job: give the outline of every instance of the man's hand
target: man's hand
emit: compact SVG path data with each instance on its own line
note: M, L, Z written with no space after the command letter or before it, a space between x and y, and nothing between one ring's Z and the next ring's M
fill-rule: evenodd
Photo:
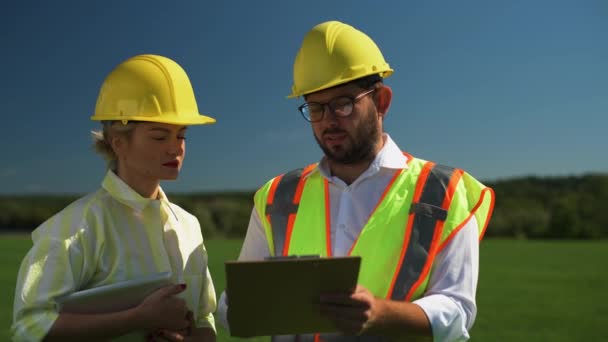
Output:
M348 335L359 335L373 329L380 318L382 307L381 300L375 298L371 292L358 284L353 294L340 293L334 294L325 294L320 297L320 307L321 313L330 319L341 332Z

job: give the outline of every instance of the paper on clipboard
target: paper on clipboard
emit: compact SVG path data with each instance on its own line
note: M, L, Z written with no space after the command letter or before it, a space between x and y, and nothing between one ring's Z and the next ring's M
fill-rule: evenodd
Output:
M328 320L319 314L319 298L321 293L338 292L352 292L356 287L361 259L357 256L314 258L292 257L261 261L225 261L228 303L228 319L231 336L243 337L322 332L332 332L337 330Z
M171 283L171 272L163 272L145 276L135 279L97 287L76 292L56 300L57 307L60 312L80 313L84 314L113 312L127 309L138 305L143 299L156 290Z

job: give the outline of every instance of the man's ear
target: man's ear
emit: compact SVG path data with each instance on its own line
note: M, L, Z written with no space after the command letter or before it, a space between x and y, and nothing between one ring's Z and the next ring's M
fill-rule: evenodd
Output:
M392 98L392 90L389 86L383 85L382 87L378 88L376 96L376 103L377 103L376 107L380 117L384 118L390 106Z

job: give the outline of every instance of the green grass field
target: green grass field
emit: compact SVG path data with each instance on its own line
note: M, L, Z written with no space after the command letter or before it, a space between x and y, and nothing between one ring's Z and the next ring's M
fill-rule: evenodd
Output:
M478 313L475 325L471 333L473 341L599 341L608 339L608 334L603 328L608 319L608 294L605 287L608 283L605 261L608 256L608 242L570 241L566 242L540 241L484 240L481 247L480 279L478 289ZM12 317L12 304L16 274L21 260L30 245L29 236L3 235L0 239L0 257L4 265L0 273L0 290L6 298L0 303L0 341L9 341L9 328ZM241 241L235 240L211 240L206 242L210 257L210 267L218 293L224 288L223 261L237 257ZM219 341L240 341L243 339L231 338L223 330L219 329ZM252 340L267 341L266 337Z

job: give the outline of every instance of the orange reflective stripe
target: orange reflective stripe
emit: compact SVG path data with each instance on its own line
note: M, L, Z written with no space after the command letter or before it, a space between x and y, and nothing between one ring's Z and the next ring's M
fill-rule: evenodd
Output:
M464 171L460 169L455 169L454 173L447 187L442 206L443 209L448 210L451 202L452 200L458 184L463 175Z
M406 251L409 244L410 237L412 230L415 215L411 211L408 217L408 221L406 227L406 232L404 235L404 239L401 250L399 261L395 270L386 298L388 299L392 298L394 288L403 263ZM427 162L423 167L419 176L417 182L412 202L415 203L419 201L422 191L432 167L434 166L434 162Z
M375 214L376 211L381 202L383 201L387 194L389 192L397 178L401 175L404 170L405 169L401 169L397 171L396 171L392 178L387 185L383 192L383 193L372 211L368 217L368 219Z
M447 216L447 210L451 201L457 184L462 174L453 168L442 165L427 163L423 168L416 189L414 198L410 207L410 216L408 220L408 240L404 253L402 248L402 259L390 291L392 300L410 300L418 287L424 282L431 268L442 234L444 222Z
M436 255L440 249L438 247L441 237L445 220L437 220L434 230L433 236L427 259L422 271L417 281L415 282L406 296L406 301L410 301L416 290L424 281L430 271L431 267ZM441 206L447 213L457 186L462 176L463 171L457 168L452 174L447 187Z
M484 188L481 192L480 198L469 214L463 222L458 225L450 234L440 246L438 251L442 251L445 247L452 239L470 220L475 214L479 207L483 202L486 195L491 195L491 202L488 214L490 218L493 211L495 200L493 193L493 189L489 188ZM485 224L479 237L479 240L481 240L486 230L490 220L488 219Z
M299 205L302 194L303 189L307 179L307 175L315 168L317 164L311 164L304 168L299 179L293 199L292 203L297 206ZM288 255L289 247L292 233L296 217L297 208L295 213L289 213L288 219L287 228L283 250L283 255Z
M412 155L406 152L402 152L403 155L407 157L408 161L407 159L407 164L408 164L415 158Z
M294 204L299 204L302 194L303 189L307 179L308 174L315 168L317 164L315 163L311 164L304 168L296 189L296 192L293 201Z
M382 202L392 187L392 186L396 180L402 173L405 170L403 169L400 170L395 172L394 176L392 178L386 187L384 191L374 208L368 217L367 220L374 215L378 207ZM352 251L356 245L361 235L359 234L351 246L347 254L347 255L351 255ZM329 215L329 212L326 214Z
M274 199L274 194L275 196L276 189L283 176L282 174L274 179L269 191L267 202L268 205L271 205L273 203Z
M483 203L484 197L488 191L490 192L491 200L490 206L488 212L488 218L485 223L484 227L483 227L479 237L480 242L483 237L490 221L493 212L495 201L495 197L493 189L489 188L484 188L486 189L483 189L481 194L480 199L476 205L473 209L473 214L474 214L482 203Z
M291 233L299 203L294 203L293 199L296 197L297 188L301 178L303 169L295 169L281 176L279 180L275 180L271 186L269 197L267 204L266 211L272 231L275 255L284 255L283 253L287 251L286 247L287 235Z
M323 182L324 186L324 194L325 208L326 242L326 252L328 257L332 256L331 243L331 214L329 194L329 184L328 180L324 178Z
M473 216L473 214L469 214L465 220L456 227L439 247L438 251L442 251L445 247L461 229L468 223Z
M427 180L430 172L435 165L435 163L433 162L427 162L423 167L419 176L414 195L412 202L415 203L419 202L421 197L422 191Z
M283 176L284 175L281 175L276 177L273 181L269 190L267 201L267 207L273 204L275 192L278 184L281 180ZM266 211L266 219L269 225L271 225L271 218L270 214Z
M291 236L296 216L296 214L291 212L288 216L287 230L282 255L286 256L287 255L288 255L290 240L291 242Z

